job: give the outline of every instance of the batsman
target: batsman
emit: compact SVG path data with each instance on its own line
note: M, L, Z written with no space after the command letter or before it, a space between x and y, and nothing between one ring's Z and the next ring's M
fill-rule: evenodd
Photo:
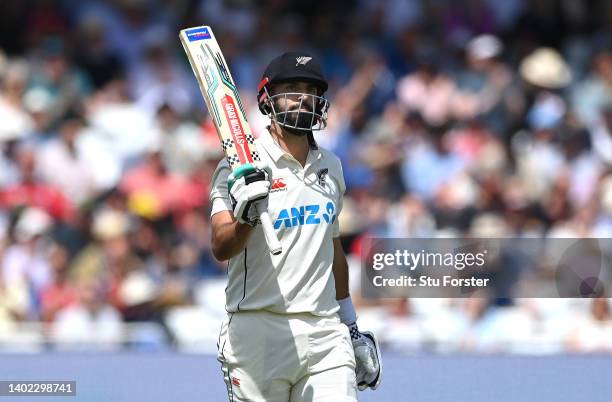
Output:
M232 173L226 159L215 170L211 192L212 249L217 260L229 260L226 299L227 316L222 326L218 343L218 353L230 401L284 402L311 401L348 402L357 400L357 389L376 389L381 380L382 366L378 344L372 333L359 331L348 287L348 266L339 237L338 215L341 211L345 185L340 161L335 155L317 145L312 132L326 127L329 102L323 95L329 87L318 62L313 56L300 52L288 52L271 61L265 71L258 89L259 110L271 119L268 130L257 139L261 162L255 166ZM277 236L282 246L282 253L275 255L269 252L257 214L266 209L269 213Z

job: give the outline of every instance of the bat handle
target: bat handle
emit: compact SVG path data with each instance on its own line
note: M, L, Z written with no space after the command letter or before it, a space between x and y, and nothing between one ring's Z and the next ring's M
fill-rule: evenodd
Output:
M282 248L281 244L277 238L268 213L267 210L260 211L256 203L255 206L259 215L263 230L266 241L270 251L274 255L278 255L282 253Z

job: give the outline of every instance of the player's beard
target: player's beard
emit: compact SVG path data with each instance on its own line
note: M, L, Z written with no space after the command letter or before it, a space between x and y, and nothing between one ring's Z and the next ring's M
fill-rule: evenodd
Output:
M290 132L295 135L302 136L306 135L311 130L313 122L313 113L308 106L302 106L302 110L292 110L287 113L287 124L295 127L284 127Z
M313 118L312 112L310 110L309 112L299 111L300 112L296 112L297 114L295 121L296 120L294 125L298 128L304 130L309 130L312 128Z

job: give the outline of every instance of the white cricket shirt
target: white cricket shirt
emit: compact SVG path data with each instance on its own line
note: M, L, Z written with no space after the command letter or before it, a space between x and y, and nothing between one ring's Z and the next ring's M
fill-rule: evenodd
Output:
M247 310L264 310L276 313L297 313L306 312L321 316L327 316L336 312L339 308L335 298L335 285L332 269L334 251L332 238L339 236L338 215L341 210L345 186L340 160L328 150L320 149L310 149L304 168L291 154L284 151L273 139L270 133L265 132L256 140L261 159L268 164L272 172L272 183L268 204L268 211L277 236L282 245L282 254L275 256L271 255L266 244L261 224L257 226L249 238L245 250L230 259L228 269L228 285L226 289L226 311L231 312ZM211 200L211 216L221 211L232 209L227 187L227 177L231 171L225 158L219 164L212 179Z

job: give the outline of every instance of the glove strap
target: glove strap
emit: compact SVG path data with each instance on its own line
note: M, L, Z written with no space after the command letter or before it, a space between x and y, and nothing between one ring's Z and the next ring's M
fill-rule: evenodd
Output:
M351 338L351 341L355 341L361 339L363 336L359 330L357 324L355 323L351 323L353 324L346 325L348 326Z

